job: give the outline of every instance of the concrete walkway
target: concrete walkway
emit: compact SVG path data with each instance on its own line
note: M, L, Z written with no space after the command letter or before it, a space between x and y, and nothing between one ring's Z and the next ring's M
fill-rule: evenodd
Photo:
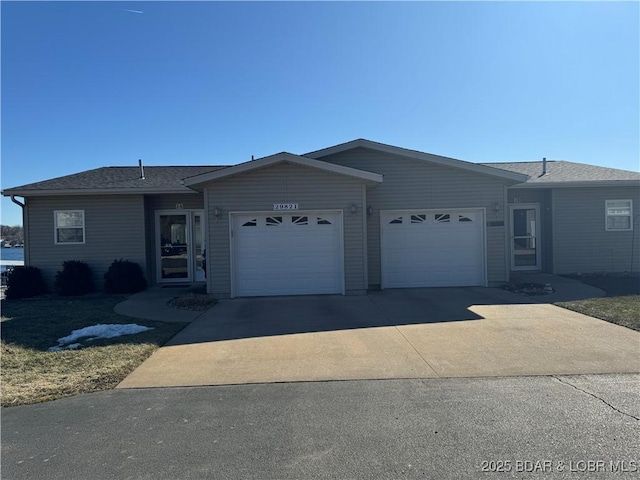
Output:
M126 300L116 305L114 309L115 313L135 318L158 321L173 322L191 322L203 315L202 311L190 311L173 308L167 305L171 299L187 294L191 290L187 287L173 288L168 288L154 287L133 295Z
M360 297L331 296L246 298L223 301L196 319L165 346L161 348L120 384L119 388L209 385L328 380L533 375L640 372L640 333L545 303L541 297L526 297L497 289L475 288L387 290ZM570 281L564 293L558 281L556 296L592 295L591 286L579 292L579 287Z

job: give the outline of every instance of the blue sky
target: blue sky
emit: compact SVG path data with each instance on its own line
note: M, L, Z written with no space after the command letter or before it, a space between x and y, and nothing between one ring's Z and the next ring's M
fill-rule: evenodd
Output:
M475 162L540 160L542 156L638 171L640 154L639 4L635 2L508 3L504 2L329 3L107 2L2 2L2 188L10 187L107 165L136 165L139 157L148 165L195 164L232 164L282 151L302 153L362 137L377 141ZM20 208L2 199L2 224L21 224Z

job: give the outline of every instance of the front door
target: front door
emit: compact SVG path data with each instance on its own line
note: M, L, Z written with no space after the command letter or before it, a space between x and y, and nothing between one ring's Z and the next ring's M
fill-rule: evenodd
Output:
M158 283L205 281L204 254L205 250L204 235L204 215L203 211L178 210L156 211L157 272Z
M539 205L535 204L519 204L510 206L511 214L511 270L539 270L541 257L540 252L540 220Z

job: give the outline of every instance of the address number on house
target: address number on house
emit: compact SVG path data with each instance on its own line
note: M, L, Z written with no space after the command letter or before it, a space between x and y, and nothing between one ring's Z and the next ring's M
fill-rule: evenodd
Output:
M273 206L273 210L298 210L298 203L274 203Z

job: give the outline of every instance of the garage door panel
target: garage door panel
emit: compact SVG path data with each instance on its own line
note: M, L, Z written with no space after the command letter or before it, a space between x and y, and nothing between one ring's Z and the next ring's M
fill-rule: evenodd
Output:
M383 288L484 285L484 233L483 214L481 210L443 210L434 211L382 212L381 216Z
M297 212L277 215L267 214L236 215L234 237L234 280L236 296L282 295L331 293L343 293L344 272L342 257L342 225L340 212Z

